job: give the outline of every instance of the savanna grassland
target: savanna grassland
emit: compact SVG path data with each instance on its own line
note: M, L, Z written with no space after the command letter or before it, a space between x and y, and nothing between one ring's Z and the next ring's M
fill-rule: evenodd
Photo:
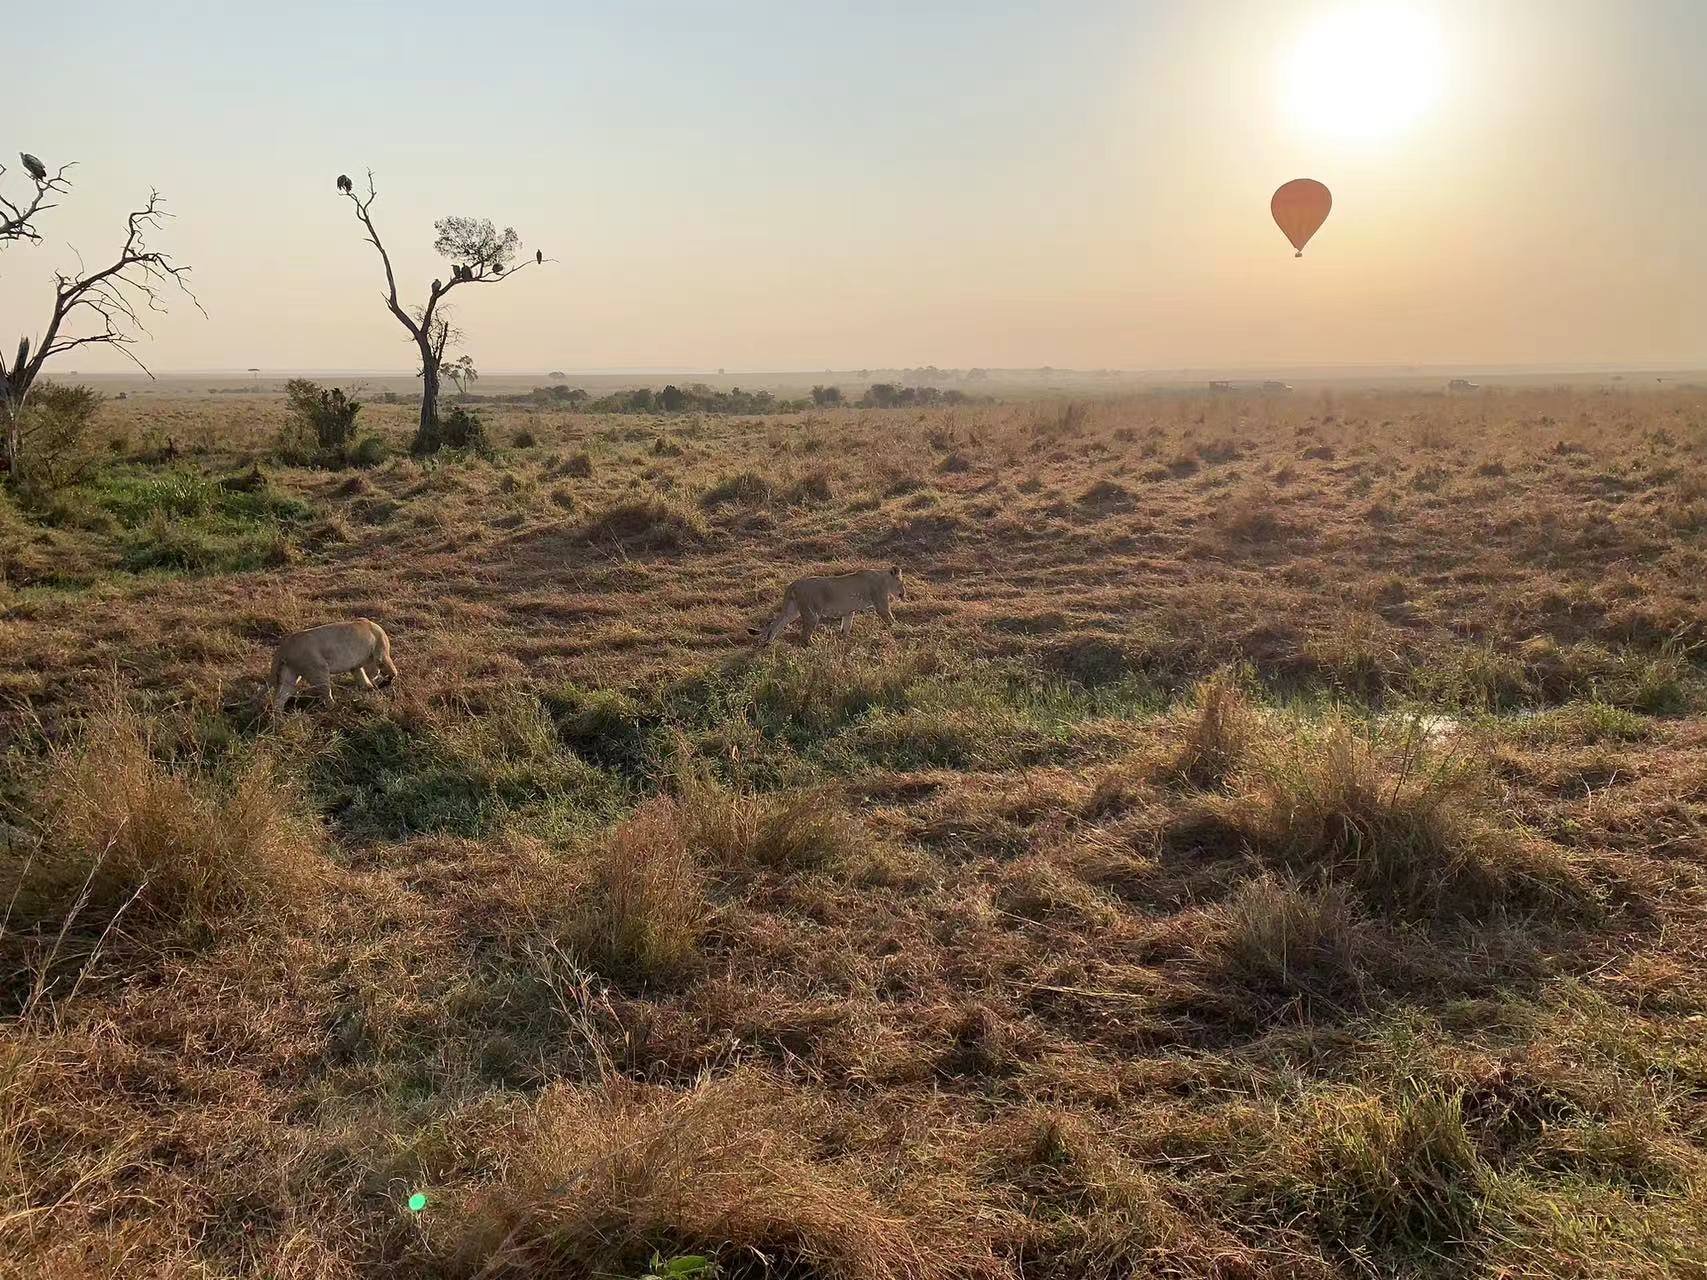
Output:
M282 400L142 397L101 407L102 463L49 505L0 505L0 689L7 894L0 1042L0 1263L15 1276L639 1276L653 1255L710 1254L728 1274L839 1277L1707 1276L1707 681L1707 396L1538 390L1442 396L1170 397L724 418L486 409L490 450L407 457L408 406L364 408L365 466L312 470L279 460ZM392 687L263 715L261 678L282 632L354 614L382 622L403 675ZM891 636L868 614L851 634L754 653L746 639L795 574L895 563L910 583Z

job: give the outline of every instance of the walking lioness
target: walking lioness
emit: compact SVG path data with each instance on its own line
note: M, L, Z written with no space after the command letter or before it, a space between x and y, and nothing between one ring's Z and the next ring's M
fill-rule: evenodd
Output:
M376 688L373 676L384 673L379 685L388 684L397 677L397 669L392 661L388 636L380 626L367 618L313 627L284 636L277 645L267 684L275 712L282 712L297 689L299 680L318 690L329 705L332 701L331 676L355 670L363 688Z
M907 601L907 590L898 565L886 570L868 570L833 576L802 577L790 584L785 591L781 610L763 630L751 628L749 634L758 635L760 644L772 644L795 618L801 619L800 644L807 645L821 622L841 619L844 636L850 631L855 613L874 610L888 627L894 627L889 602L891 594Z

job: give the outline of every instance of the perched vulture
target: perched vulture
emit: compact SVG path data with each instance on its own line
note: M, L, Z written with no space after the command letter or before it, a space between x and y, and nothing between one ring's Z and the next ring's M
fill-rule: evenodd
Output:
M543 250L536 250L536 264L543 264Z
M40 181L47 179L47 171L45 165L36 157L28 153L20 153L20 158L26 170L32 179Z
M340 175L337 180L337 186L339 191L347 194L351 192L353 188L352 180L346 175Z
M442 291L443 287L442 280L435 278L432 283L432 291L436 294Z

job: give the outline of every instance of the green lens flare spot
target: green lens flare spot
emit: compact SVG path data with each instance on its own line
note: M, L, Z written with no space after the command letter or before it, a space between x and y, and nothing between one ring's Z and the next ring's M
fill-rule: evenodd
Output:
M415 1213L419 1213L426 1207L428 1200L427 1196L423 1193L417 1192L410 1197L407 1203L409 1210Z

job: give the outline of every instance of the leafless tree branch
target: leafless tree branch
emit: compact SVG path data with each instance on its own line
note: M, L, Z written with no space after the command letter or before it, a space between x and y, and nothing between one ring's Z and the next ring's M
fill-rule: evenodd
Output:
M6 456L14 472L20 468L24 401L48 360L82 346L103 345L117 350L151 378L153 373L130 348L148 333L144 313L166 313L165 293L173 287L206 315L186 279L191 268L174 263L168 254L149 248L148 238L169 216L157 191L151 191L145 205L128 213L126 238L110 265L92 272L80 265L75 275L56 271L54 301L48 322L38 342L21 341L11 366L0 353L0 416L6 427ZM90 332L73 332L86 326Z
M31 175L34 192L23 201L15 201L0 193L0 243L17 239L39 244L41 237L33 224L33 218L38 214L57 207L57 203L48 201L48 196L66 194L70 189L70 184L65 175L76 163L63 165L53 176L37 178ZM8 168L0 163L0 178L6 174Z

